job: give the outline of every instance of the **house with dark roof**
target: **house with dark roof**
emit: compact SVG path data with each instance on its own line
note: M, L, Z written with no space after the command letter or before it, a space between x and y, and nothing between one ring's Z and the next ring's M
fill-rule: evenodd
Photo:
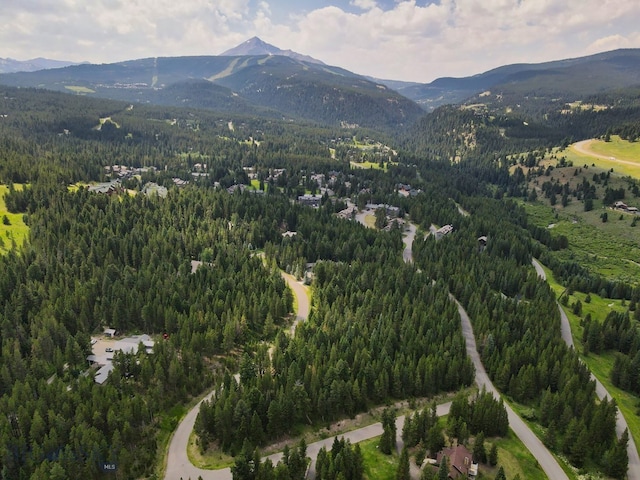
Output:
M449 473L448 478L453 480L458 479L475 479L478 473L478 463L473 463L472 454L464 445L457 445L457 446L441 450L437 455L436 460L436 464L440 465L445 457L448 459L449 465Z

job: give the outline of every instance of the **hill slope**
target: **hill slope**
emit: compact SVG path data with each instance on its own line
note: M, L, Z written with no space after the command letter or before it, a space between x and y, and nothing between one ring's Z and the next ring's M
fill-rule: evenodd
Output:
M398 92L429 109L448 103L460 103L471 97L477 100L479 94L488 90L500 96L502 103L519 102L523 97L532 96L550 99L573 101L585 96L640 84L640 49L622 49L584 57L534 64L517 64L502 66L477 75L460 78L439 78L428 84L409 85L398 87Z
M278 115L285 118L299 118L332 125L346 124L374 128L394 128L415 122L424 113L418 105L385 86L343 69L280 55L265 54L245 56L215 56L150 58L105 65L81 65L37 72L0 75L0 83L13 86L43 88L62 91L75 92L128 101L180 106L186 103L192 107L216 109L231 112Z

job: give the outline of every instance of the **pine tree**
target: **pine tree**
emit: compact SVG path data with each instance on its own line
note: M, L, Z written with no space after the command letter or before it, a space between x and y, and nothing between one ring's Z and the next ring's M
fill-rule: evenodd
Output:
M628 467L628 456L627 451L628 435L628 430L625 430L622 435L611 448L611 449L606 452L604 458L604 468L606 474L616 479L623 479L626 475Z
M496 443L493 443L489 453L488 460L490 465L492 466L496 466L498 462L498 451Z
M396 473L395 480L410 480L410 470L409 457L408 452L406 447L404 447L401 453L398 466Z
M382 411L382 421L383 433L380 439L379 447L381 452L389 456L395 449L396 441L396 434L395 413L391 408L387 407Z
M448 480L449 472L449 461L448 457L444 454L440 463L437 475L437 480Z
M495 480L506 480L506 475L504 471L504 468L501 466L498 471L496 475Z
M475 439L473 451L473 458L474 462L479 463L487 463L487 455L484 443L485 437L483 432L480 432Z

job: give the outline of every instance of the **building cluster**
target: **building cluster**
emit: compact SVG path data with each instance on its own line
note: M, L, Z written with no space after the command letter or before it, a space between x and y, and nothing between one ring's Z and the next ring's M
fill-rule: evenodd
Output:
M305 194L298 196L297 200L299 204L316 208L320 206L323 196L319 194L313 195L315 194Z
M123 165L112 165L110 166L105 166L105 173L113 178L125 179L133 177L135 175L139 175L150 172L155 172L156 168L152 166L148 167L130 167Z
M629 206L625 203L621 201L616 201L613 208L625 211L631 213L638 214L640 210L636 207L631 207Z
M92 341L94 351L91 355L87 356L87 361L93 366L98 367L94 379L95 382L101 385L105 383L109 375L114 370L113 359L116 352L121 352L127 354L135 354L143 350L148 354L153 353L154 342L149 335L143 334L127 337L119 340L114 343L112 347L107 347L105 352L96 352L97 341ZM113 329L107 328L104 332L105 337L109 338L113 338L117 332Z
M370 203L365 205L367 210L375 211L381 208L385 210L387 216L391 218L396 218L400 216L400 207L398 207L386 204L376 204Z
M396 187L397 193L401 196L406 198L407 197L412 197L416 196L421 193L422 193L422 189L415 189L409 184L397 184Z

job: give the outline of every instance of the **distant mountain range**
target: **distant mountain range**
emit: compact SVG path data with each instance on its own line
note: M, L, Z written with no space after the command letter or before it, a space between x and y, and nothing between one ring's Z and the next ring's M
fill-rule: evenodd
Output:
M468 100L495 103L497 97L505 105L525 99L534 97L542 100L569 101L578 100L583 97L618 89L640 85L640 49L622 49L583 57L535 64L517 64L502 66L484 73L462 78L439 78L428 84L417 84L413 83L399 84L395 81L378 80L429 110L444 104L455 104Z
M15 60L10 58L0 58L0 73L31 72L45 69L60 68L72 65L77 65L77 63L71 62L54 60L43 58L36 58L24 61Z
M101 65L86 64L28 73L0 74L0 83L12 86L42 88L127 101L212 109L237 113L264 115L287 119L303 119L327 125L355 125L371 128L395 129L414 122L425 113L417 104L387 87L341 68L327 65L309 57L289 51L283 51L258 39L254 38L218 56L180 57L158 57Z
M0 74L0 84L22 87L42 88L135 102L210 109L278 118L307 120L327 125L355 125L372 128L397 129L416 122L424 113L444 104L478 103L507 109L511 106L529 105L530 111L553 108L562 108L565 102L572 102L589 96L640 85L640 49L624 49L579 58L534 64L518 64L503 66L484 73L462 78L440 78L428 84L378 79L362 76L290 50L282 50L255 37L217 56L149 58L102 65L85 64L54 68L56 62L39 59L30 62L47 70Z

